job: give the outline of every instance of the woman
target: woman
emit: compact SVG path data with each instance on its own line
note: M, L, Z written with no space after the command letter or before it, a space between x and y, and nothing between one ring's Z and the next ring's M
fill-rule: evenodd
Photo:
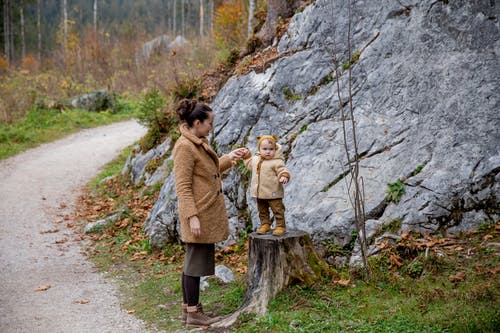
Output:
M186 252L182 278L183 300L183 318L188 326L208 326L218 320L205 314L199 301L199 294L200 276L214 275L215 265L215 243L225 240L228 235L228 223L224 197L222 190L221 173L232 166L248 152L246 148L237 149L219 158L216 153L210 146L206 138L213 127L214 113L208 105L191 100L182 100L177 108L177 112L181 122L180 129L181 135L174 148L174 170L182 241L186 243Z

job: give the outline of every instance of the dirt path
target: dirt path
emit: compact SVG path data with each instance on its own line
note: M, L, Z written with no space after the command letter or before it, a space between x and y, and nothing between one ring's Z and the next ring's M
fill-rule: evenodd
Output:
M106 281L84 257L81 253L81 243L68 226L64 218L73 209L79 188L97 174L100 167L115 157L120 150L136 141L145 133L145 129L132 120L103 127L86 130L56 142L43 145L14 157L0 162L0 333L23 332L71 333L128 332L147 332L142 323L120 307L116 288L110 281ZM34 290L44 286L51 286L45 291Z

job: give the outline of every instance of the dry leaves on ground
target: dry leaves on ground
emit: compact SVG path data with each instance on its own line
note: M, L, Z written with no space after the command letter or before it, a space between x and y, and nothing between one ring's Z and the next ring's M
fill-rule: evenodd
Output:
M43 286L39 286L34 289L34 291L46 291L51 288L51 285L41 285Z

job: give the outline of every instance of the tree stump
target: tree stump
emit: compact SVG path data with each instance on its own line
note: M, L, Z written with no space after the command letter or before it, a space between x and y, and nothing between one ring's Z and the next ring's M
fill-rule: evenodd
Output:
M273 236L272 234L260 235L253 233L249 236L248 269L248 285L242 305L237 310L220 321L212 325L212 327L231 327L235 322L241 313L254 313L261 316L266 313L268 304L282 289L290 285L299 284L309 286L322 278L332 276L333 271L329 267L318 255L313 247L310 235L306 231L292 230L281 236Z

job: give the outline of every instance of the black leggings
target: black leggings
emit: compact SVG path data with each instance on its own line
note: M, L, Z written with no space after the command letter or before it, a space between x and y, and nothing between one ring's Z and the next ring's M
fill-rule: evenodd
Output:
M182 282L183 298L183 302L189 306L195 306L199 304L200 284L200 277L189 276L182 273Z

